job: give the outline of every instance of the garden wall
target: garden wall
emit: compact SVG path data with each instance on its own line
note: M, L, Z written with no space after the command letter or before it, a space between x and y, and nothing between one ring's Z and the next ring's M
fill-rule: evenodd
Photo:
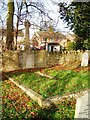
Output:
M7 71L17 70L21 68L19 64L20 64L19 59L19 51L12 51L8 50L2 53L2 59L1 57L2 61L1 65L2 64L1 70L6 72Z
M83 53L83 51L65 51L61 53L59 52L49 52L44 50L40 50L34 51L26 50L28 51L7 51L2 54L2 65L3 71L8 71L21 69L34 68L40 68L49 67L59 64L68 63L76 61L81 62L81 58Z

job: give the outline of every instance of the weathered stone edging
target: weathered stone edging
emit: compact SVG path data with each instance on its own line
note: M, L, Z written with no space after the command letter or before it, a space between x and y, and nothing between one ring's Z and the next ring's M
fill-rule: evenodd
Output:
M48 100L52 103L56 104L60 102L62 99L67 98L75 98L76 99L80 97L81 96L85 95L89 90L85 91L82 91L75 94L66 95L62 96L57 95L49 98L46 98L46 100Z
M36 74L42 76L46 77L50 79L54 78L50 76L40 72L40 71L37 72L35 72Z
M20 88L29 96L30 96L30 98L34 100L42 107L46 107L50 106L50 102L47 100L44 101L44 97L39 94L31 89L26 87L23 85L21 85L17 82L16 82L11 78L8 79L14 83L14 84Z
M10 81L14 83L14 84L20 88L29 96L30 96L30 98L36 101L40 106L44 108L48 107L52 104L56 104L60 102L62 99L70 97L71 98L75 98L76 99L81 96L82 96L89 91L84 91L76 93L77 94L72 94L64 96L59 96L59 95L48 98L45 99L45 98L36 92L29 88L15 81L14 79L10 78L7 76Z

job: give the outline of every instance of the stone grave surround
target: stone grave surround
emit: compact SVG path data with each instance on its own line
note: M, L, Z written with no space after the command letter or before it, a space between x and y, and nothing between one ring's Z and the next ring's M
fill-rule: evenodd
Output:
M77 99L76 106L75 114L75 118L77 119L81 118L80 119L82 118L88 120L90 120L90 91L88 91L85 95Z

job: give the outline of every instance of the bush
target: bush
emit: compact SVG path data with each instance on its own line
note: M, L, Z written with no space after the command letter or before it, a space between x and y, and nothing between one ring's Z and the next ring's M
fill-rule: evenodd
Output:
M67 45L67 49L70 50L76 50L76 43L74 42L68 42Z

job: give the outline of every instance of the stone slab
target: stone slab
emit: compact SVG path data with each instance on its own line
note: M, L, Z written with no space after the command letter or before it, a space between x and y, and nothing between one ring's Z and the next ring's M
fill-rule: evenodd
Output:
M75 114L75 118L76 118L80 119L78 118L82 119L81 118L89 120L90 118L90 91L88 91L85 95L77 99L76 106Z

